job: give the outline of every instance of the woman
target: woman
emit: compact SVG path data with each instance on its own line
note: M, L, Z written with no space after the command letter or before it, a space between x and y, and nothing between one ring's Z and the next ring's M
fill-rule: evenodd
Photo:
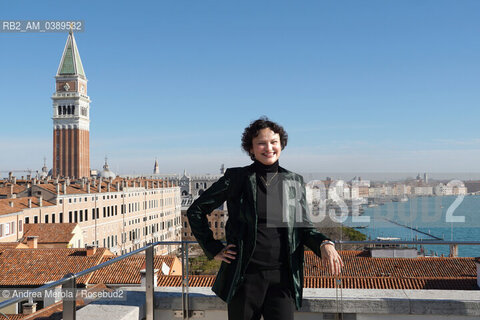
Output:
M228 316L229 320L240 319L260 319L262 314L265 320L292 319L295 308L300 309L302 300L304 244L320 257L325 265L329 265L331 274L339 274L343 263L334 246L333 242L314 228L308 217L304 183L302 177L279 166L279 158L287 143L288 137L283 127L265 117L252 122L244 131L242 138L242 147L254 161L250 166L227 169L224 175L198 198L188 209L187 214L192 231L208 258L222 261L212 290L222 299L228 303ZM213 238L206 215L221 205L226 200L229 218L225 228L227 246Z

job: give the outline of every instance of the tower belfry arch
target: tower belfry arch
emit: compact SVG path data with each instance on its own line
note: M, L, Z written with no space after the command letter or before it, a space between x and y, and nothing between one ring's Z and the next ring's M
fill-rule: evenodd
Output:
M89 124L90 104L91 100L87 94L87 80L73 32L70 30L55 79L56 85L54 94L52 95L53 105L53 177L63 177L78 178L90 176L89 139Z

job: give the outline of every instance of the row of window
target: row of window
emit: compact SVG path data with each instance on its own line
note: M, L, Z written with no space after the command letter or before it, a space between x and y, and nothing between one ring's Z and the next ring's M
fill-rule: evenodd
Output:
M203 188L207 188L207 184L206 182L200 183L197 182L196 185L196 189Z
M82 201L82 197L77 197L79 198L68 198L68 203L77 203L77 199L80 204ZM117 199L117 195L104 195L102 200ZM98 196L92 196L91 199L91 201L98 200ZM88 197L84 197L84 202L88 202ZM61 204L63 203L63 199L60 199L59 202Z
M165 199L151 200L146 200L143 208L147 208L147 201L148 203L148 208L157 208L160 206L173 204L173 199L172 198L168 198L164 200ZM74 197L76 198L69 197L68 199L68 203L77 203L77 199L80 204L82 201L82 197ZM103 195L103 200L116 199L117 199L117 194L114 194L110 195ZM128 197L141 195L139 194L141 193L136 193L132 194L128 194ZM98 196L92 196L90 201L98 200ZM88 202L88 197L84 197L84 202ZM63 199L59 199L59 203L63 203ZM120 196L122 199L124 196L122 193Z
M111 235L104 238L103 239L103 247L107 248L111 249L110 248L114 246L118 246L118 240L117 235ZM140 231L140 227L136 229L129 232L129 240L133 242L133 241L138 240L140 239L139 235ZM167 236L171 234L169 233L167 234L162 235L159 237L155 237L154 236L153 241L162 241L167 238ZM122 244L126 243L127 241L127 233L122 233L121 236L121 240ZM97 246L97 248L99 244L97 239L96 244L94 240L93 242L92 240L92 246ZM154 226L152 225L150 229L148 230L155 230ZM144 231L144 237L145 235L145 229ZM123 251L122 249L122 254L124 254ZM132 249L129 250L132 251ZM125 252L126 254L126 249Z
M58 115L74 115L75 113L75 105L65 105L61 106L58 106Z
M69 211L68 219L68 223L76 223L85 221L89 221L88 220L89 209ZM118 205L113 206L109 206L103 207L103 218L105 218L118 215ZM57 223L56 218L56 214L52 213L51 215L47 214L44 214L44 223ZM91 218L92 220L99 219L99 208L92 208ZM129 203L129 210L131 209L133 210L128 212L131 212L135 211L132 209L138 209L138 203L135 203L135 206ZM64 221L63 212L58 213L59 223L63 223ZM126 205L121 205L121 214L124 214L126 210ZM39 223L38 216L33 216L33 223ZM25 223L30 223L30 218L25 216ZM149 217L149 220L153 219L153 217L158 218L158 215L153 215ZM165 215L161 212L160 216L162 217ZM131 223L129 220L129 226ZM167 215L168 213L164 214Z

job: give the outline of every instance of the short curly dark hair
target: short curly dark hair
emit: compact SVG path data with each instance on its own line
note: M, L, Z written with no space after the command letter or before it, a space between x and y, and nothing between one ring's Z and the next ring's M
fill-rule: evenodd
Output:
M246 127L242 135L242 147L245 152L249 155L252 160L256 160L254 156L250 151L253 146L252 139L258 136L260 130L267 128L271 129L273 132L278 133L280 137L281 147L282 151L286 147L288 139L288 135L282 126L270 120L265 116L263 116L258 119L250 123L249 127Z

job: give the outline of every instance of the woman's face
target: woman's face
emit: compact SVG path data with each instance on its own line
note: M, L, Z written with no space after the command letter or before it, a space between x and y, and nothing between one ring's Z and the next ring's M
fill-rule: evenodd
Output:
M250 151L254 155L256 160L265 165L270 165L275 163L279 159L281 152L281 143L279 134L274 132L269 128L265 128L260 130L258 136L252 139L252 147Z

